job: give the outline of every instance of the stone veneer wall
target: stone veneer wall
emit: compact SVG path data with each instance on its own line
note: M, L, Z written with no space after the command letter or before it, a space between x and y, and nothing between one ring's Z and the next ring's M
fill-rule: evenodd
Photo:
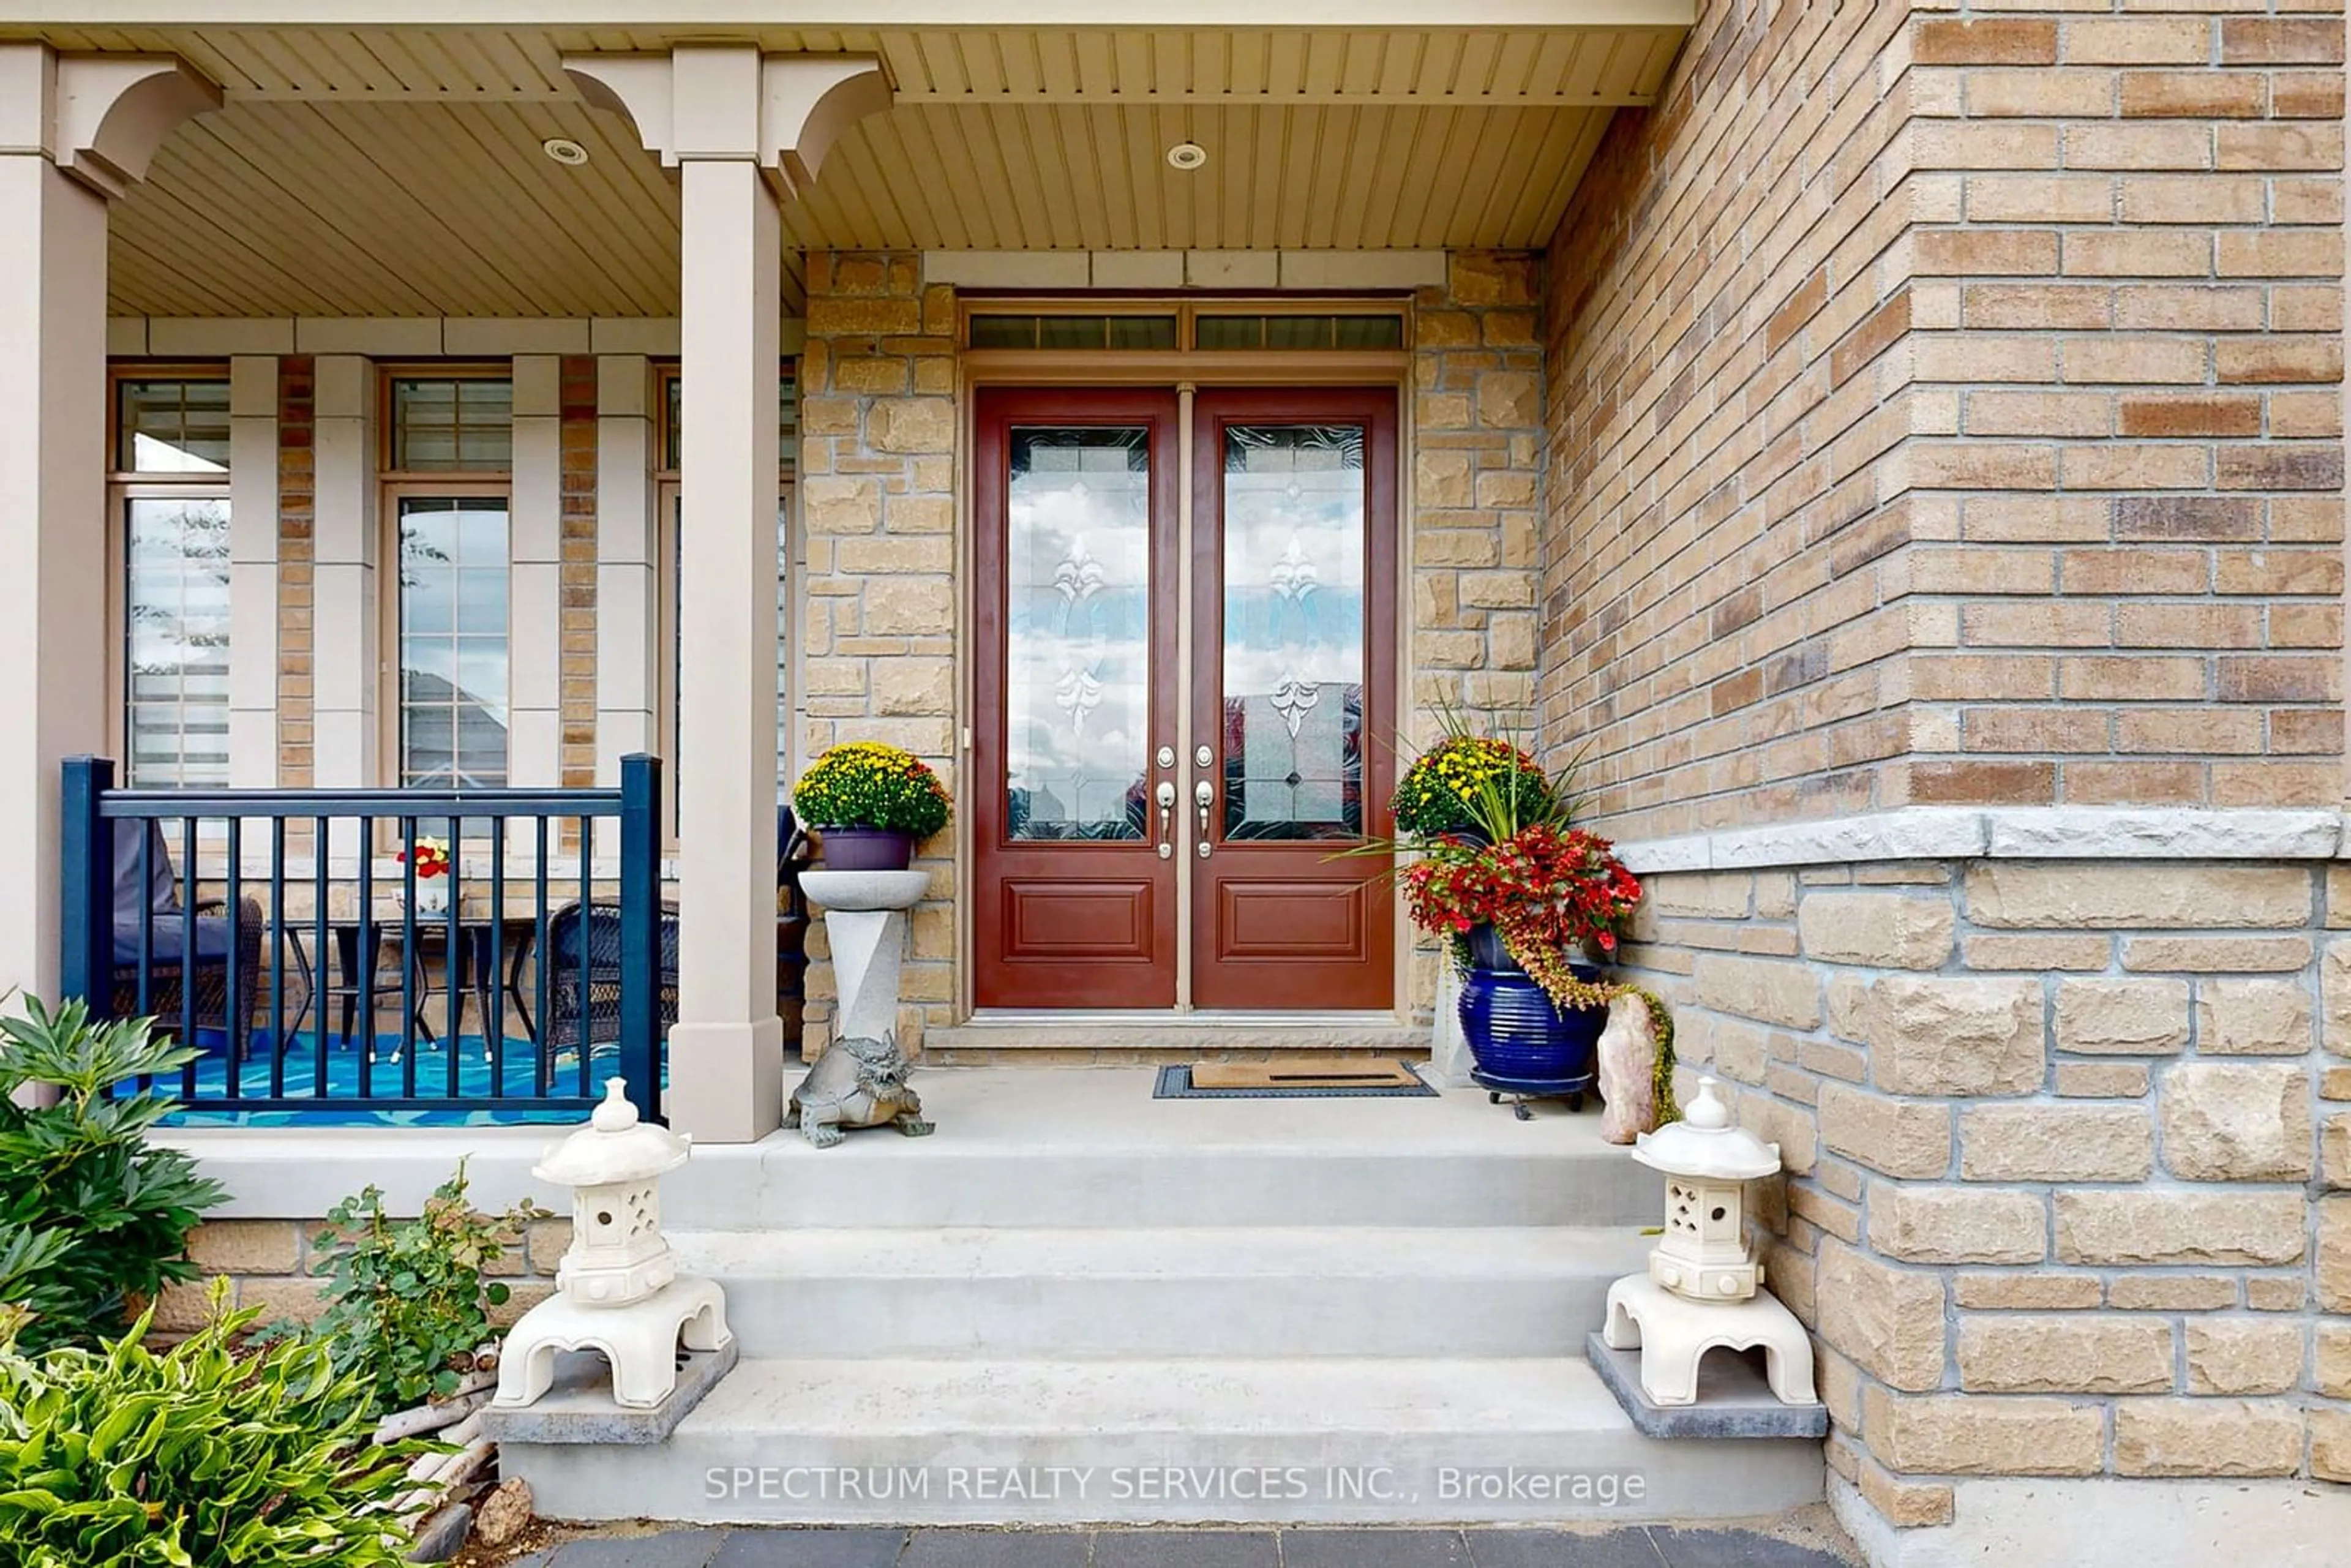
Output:
M871 738L901 746L935 767L962 808L962 777L956 747L956 629L964 617L957 586L955 469L958 426L956 294L946 285L925 286L919 254L811 254L807 257L807 343L801 358L799 495L804 557L797 576L802 663L799 753L804 759L840 741ZM953 829L919 848L917 865L932 873L932 896L911 914L910 952L904 969L898 1039L909 1051L919 1049L925 1024L950 1022L956 998ZM826 1045L836 993L820 921L810 926L803 1046L812 1056Z
M905 747L938 767L960 800L956 630L967 606L957 576L955 455L961 431L953 288L924 283L918 255L811 255L801 410L801 755L809 757L841 739L878 738ZM1525 253L1461 252L1449 258L1447 285L1417 292L1409 461L1412 476L1412 737L1425 740L1436 703L1520 726L1531 722L1542 396L1540 259ZM956 986L951 838L924 847L935 895L914 913L900 1037L918 1044L926 1026L951 1022ZM832 984L820 926L813 928L804 1049L820 1051L830 1027ZM1432 948L1418 954L1406 987L1416 1007L1430 1005L1437 977Z
M1967 859L1653 875L1628 964L1674 1004L1682 1061L1734 1091L1742 1123L1781 1145L1790 1175L1762 1207L1771 1285L1815 1332L1834 1470L1895 1526L1966 1522L1968 1477L2298 1478L2351 1482L2351 867L2312 863Z
M211 1281L224 1276L232 1281L230 1303L233 1308L262 1310L265 1322L311 1322L321 1312L323 1282L309 1271L324 1252L312 1245L315 1238L330 1228L324 1218L308 1219L228 1219L200 1225L190 1234L188 1255L202 1272L195 1281L167 1286L156 1307L157 1327L174 1333L200 1327L209 1308ZM507 1254L486 1268L485 1274L507 1281L512 1293L507 1302L490 1311L493 1323L503 1327L554 1291L558 1263L570 1241L571 1221L559 1217L532 1223L526 1236L510 1239Z
M2342 800L2342 17L2225 14L2234 4L2032 5L1963 18L1915 0L1832 7L1707 0L1655 110L1620 111L1550 246L1550 399L1543 656L1547 736L1562 751L1589 742L1598 805L1627 838L1927 802L2330 804Z
M1480 724L1530 735L1533 727L1543 411L1542 264L1538 256L1516 252L1459 251L1448 256L1447 285L1420 288L1415 301L1412 420L1405 458L1411 476L1409 647L1413 677L1405 732L1416 746L1434 739L1440 706ZM1411 1006L1424 1014L1433 1006L1437 982L1437 947L1425 938L1416 943L1406 988Z

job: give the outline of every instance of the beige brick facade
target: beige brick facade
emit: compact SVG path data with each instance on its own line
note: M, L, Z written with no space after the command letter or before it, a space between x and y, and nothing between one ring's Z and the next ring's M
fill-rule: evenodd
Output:
M1790 1169L1783 1193L1763 1204L1773 1286L1815 1331L1835 1470L1896 1524L1948 1522L1957 1479L2003 1475L2339 1478L2351 1314L2351 1211L2342 1145L2351 1077L2335 1066L2351 1026L2351 904L2313 864L1972 861L1654 875L1630 967L1676 1006L1682 1061L1735 1088L1742 1123L1781 1144ZM2299 963L2253 979L2213 972L2198 949L2250 933L2300 955ZM2160 966L2131 961L2145 942L2173 941ZM2330 999L2334 1016L2323 1041L2314 1024Z
M1916 802L2332 804L2342 799L2342 23L2336 17L2201 14L2193 6L1953 18L1901 2L1858 8L1705 6L1656 110L1620 114L1552 245L1542 701L1553 740L1589 744L1599 802L1630 838Z
M278 444L279 448L279 535L277 570L278 617L278 779L285 788L304 788L313 781L313 529L316 517L314 450L315 380L311 358L287 356L279 361Z

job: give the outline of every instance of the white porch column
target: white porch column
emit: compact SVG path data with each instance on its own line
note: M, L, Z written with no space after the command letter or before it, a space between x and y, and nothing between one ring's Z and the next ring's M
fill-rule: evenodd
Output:
M659 616L658 518L655 509L652 372L647 358L638 354L609 354L598 360L597 706L597 782L609 788L619 781L619 758L634 751L662 755L674 790L676 761L658 727Z
M581 57L565 62L594 102L630 113L643 141L682 175L680 749L686 765L674 769L681 822L680 1021L672 1029L666 1110L674 1125L708 1142L753 1142L779 1125L783 1093L782 1034L774 1002L776 675L775 530L778 497L777 397L781 308L778 190L809 179L841 128L889 100L879 72L867 58L764 57L751 45L679 46L667 57Z
M518 787L553 787L561 784L562 514L559 356L525 353L512 358L512 458L509 526L510 584L509 783Z
M275 789L279 778L277 565L279 524L278 360L273 355L246 355L231 359L229 777L233 788Z
M154 150L186 117L220 105L219 90L168 57L61 58L42 44L0 44L0 731L9 741L0 748L0 991L16 987L54 999L59 975L60 869L58 812L62 758L106 750L110 697L106 686L107 588L104 513L108 200L143 176Z
M356 355L319 355L315 361L314 474L314 780L321 788L374 788L391 781L398 761L381 758L379 697L381 531L376 445L377 380L373 361ZM334 825L336 854L357 851L356 823L341 821Z

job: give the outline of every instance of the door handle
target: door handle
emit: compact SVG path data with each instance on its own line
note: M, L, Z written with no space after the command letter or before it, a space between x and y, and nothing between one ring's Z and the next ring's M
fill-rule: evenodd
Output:
M1195 800L1198 814L1198 826L1199 835L1196 844L1196 852L1200 858L1208 858L1212 852L1210 839L1210 817L1214 796L1213 787L1207 779L1201 779L1195 784Z
M1159 815L1159 831L1160 841L1157 846L1157 856L1164 860L1172 858L1172 815L1177 794L1176 786L1172 781L1163 780L1158 785L1155 793Z

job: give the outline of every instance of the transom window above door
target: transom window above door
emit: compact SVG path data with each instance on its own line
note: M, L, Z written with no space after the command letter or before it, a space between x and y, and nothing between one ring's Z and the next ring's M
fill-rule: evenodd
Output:
M965 343L968 350L1040 352L1394 353L1406 347L1406 320L1402 305L1366 300L1341 309L1325 301L1186 300L1172 306L1135 302L1105 308L1071 302L1045 307L1027 301L977 299L966 304Z

